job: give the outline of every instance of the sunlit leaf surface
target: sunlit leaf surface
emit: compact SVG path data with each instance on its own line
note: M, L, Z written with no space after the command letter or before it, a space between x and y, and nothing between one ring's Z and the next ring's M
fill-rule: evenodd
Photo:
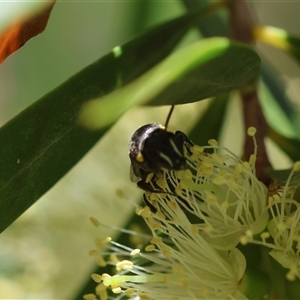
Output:
M205 39L181 49L170 56L136 80L125 86L116 90L111 93L101 97L93 99L85 104L82 109L79 116L79 121L83 126L92 130L96 130L106 126L119 117L129 108L134 105L142 104L152 105L183 104L197 101L236 89L241 88L254 83L258 76L260 68L260 59L254 50L242 44L233 42L226 38L212 38Z

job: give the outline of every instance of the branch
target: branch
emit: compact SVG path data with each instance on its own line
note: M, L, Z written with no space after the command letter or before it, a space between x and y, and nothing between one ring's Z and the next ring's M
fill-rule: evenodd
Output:
M251 126L257 127L256 141L257 139L258 149L256 166L257 178L267 185L272 181L266 173L265 169L271 166L266 150L264 140L267 133L267 124L260 105L257 93L257 86L253 86L250 90L244 91L240 91L243 107L245 130ZM226 0L224 3L228 9L230 17L230 34L233 39L247 44L254 47L254 40L252 34L252 29L256 24L255 19L252 14L247 0L230 1ZM245 159L248 159L253 152L253 144L252 137L245 135L244 152Z

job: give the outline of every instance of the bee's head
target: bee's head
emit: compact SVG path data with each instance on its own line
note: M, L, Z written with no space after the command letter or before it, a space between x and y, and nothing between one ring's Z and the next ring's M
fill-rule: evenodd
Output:
M184 146L183 141L174 134L174 133L166 131L165 129L158 129L153 131L149 137L145 142L143 149L143 154L145 158L149 163L152 169L158 171L162 168L170 170L181 170L186 168L186 161L184 155Z

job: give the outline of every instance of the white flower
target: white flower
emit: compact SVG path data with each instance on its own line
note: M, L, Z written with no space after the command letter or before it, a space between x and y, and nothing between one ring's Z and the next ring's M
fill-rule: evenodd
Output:
M151 232L151 237L146 236L148 246L143 245L138 249L132 249L114 242L109 238L96 241L97 250L91 251L91 255L97 255L100 267L109 264L116 266L117 274L113 276L106 274L93 274L92 278L98 283L96 294L102 300L113 299L152 300L229 299L247 299L245 294L261 283L255 281L255 276L245 276L246 264L245 256L235 247L240 243L244 245L252 243L271 249L269 254L287 270L286 279L291 280L300 279L300 205L295 196L299 182L295 173L300 171L300 162L295 163L293 169L284 186L279 186L276 179L268 188L256 178L255 172L256 152L255 129L250 128L247 133L254 138L255 152L248 161L243 161L227 149L219 146L215 140L209 141L209 146L187 146L186 153L188 169L181 171L163 171L161 176L150 174L146 180L155 192L143 194L147 207L136 209L137 214L143 217ZM260 285L261 293L256 297L264 297L269 291L269 280ZM142 237L141 234L122 229L120 230L136 237ZM272 281L272 266L268 263L269 277ZM84 299L96 299L94 294L88 294ZM115 295L114 299L108 296L109 288ZM96 220L92 219L94 225L99 225ZM278 297L276 293L270 297Z
M281 191L280 190L269 198L270 211L271 215L271 219L267 227L266 238L272 237L272 241L268 242L264 239L262 244L273 249L268 253L285 268L289 269L287 275L287 279L290 280L300 279L300 203L293 199L296 189L299 183L291 181L295 172L300 171L300 162L296 162L293 167L293 169L285 185Z
M249 162L243 161L227 149L219 146L215 140L210 140L210 146L201 147L194 146L188 150L192 154L187 156L189 169L185 171L173 172L165 172L164 177L154 182L170 194L156 193L146 194L146 198L163 217L182 225L191 220L201 236L216 249L223 250L230 250L240 242L247 243L249 234L254 235L263 231L268 222L268 205L267 200L268 190L266 186L256 178L255 171L256 155L252 155ZM173 210L177 203L183 209ZM253 129L248 131L254 136Z
M246 267L246 262L244 256L238 249L234 248L230 251L218 251L212 248L189 223L189 229L166 222L161 225L161 230L169 232L170 238L165 240L153 231L153 237L144 252L127 248L114 242L109 242L109 249L101 254L109 254L116 253L126 259L119 262L113 254L106 262L115 265L119 274L112 276L107 274L93 275L94 280L100 283L102 295L99 299L106 299L106 293L103 297L103 287L110 286L113 292L120 295L116 299L121 299L127 295L132 299L154 299L169 300L180 299L185 300L198 299L247 299L238 289ZM150 227L157 221L152 216L148 206L140 212L146 220Z

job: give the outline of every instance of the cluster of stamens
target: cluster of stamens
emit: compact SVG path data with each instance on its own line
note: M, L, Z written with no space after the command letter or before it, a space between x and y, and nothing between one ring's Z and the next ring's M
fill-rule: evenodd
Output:
M107 274L93 274L92 278L98 283L96 294L103 300L108 299L107 286L116 295L115 299L160 299L247 299L240 289L240 283L246 268L246 261L243 254L235 247L239 244L245 245L253 243L271 248L270 255L288 269L287 278L291 281L300 276L300 204L294 200L295 185L291 184L294 173L300 171L300 163L296 163L286 184L280 192L275 189L271 191L255 177L256 150L248 161L243 161L227 149L221 147L212 139L206 147L192 146L186 151L188 169L180 171L164 171L160 178L150 175L146 182L162 192L146 192L144 196L148 206L136 208L136 213L144 218L153 236L139 249L134 249L119 244L109 239L96 240L97 249L90 253L99 257L99 265L111 264L116 266L117 275L111 276ZM95 299L95 294L85 295L85 299ZM255 131L253 128L247 132L254 137ZM131 232L132 235L140 236L138 233ZM124 257L120 261L117 257Z

